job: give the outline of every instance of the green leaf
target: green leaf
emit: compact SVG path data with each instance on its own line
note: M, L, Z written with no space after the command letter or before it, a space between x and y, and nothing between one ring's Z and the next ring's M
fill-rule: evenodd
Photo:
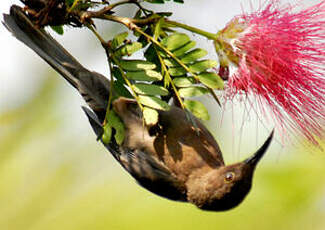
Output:
M137 83L138 84L133 84L134 89L136 93L140 94L149 95L156 95L167 96L169 93L169 91L165 88L161 86L149 84Z
M199 73L204 71L210 68L217 66L218 64L216 61L212 60L201 60L203 61L198 61L188 66L190 71L193 73ZM185 74L188 72L182 67L170 67L168 70L169 74L173 76L180 76Z
M136 19L140 19L142 14L142 10L140 9L139 8L136 12L134 17L132 18Z
M162 18L164 17L160 18L158 22L156 24L154 31L154 37L153 35L154 39L158 40L156 39L158 39L160 34L161 34L162 23L164 22L164 18Z
M163 4L164 2L164 0L143 0L150 3L160 4Z
M126 83L123 77L120 69L116 67L113 67L113 69L111 73L117 80L118 81L122 83L122 84L126 84Z
M144 53L144 58L145 56L146 60L156 64L158 66L160 65L160 61L157 55L157 54L156 50L152 44L146 49L146 51Z
M143 81L159 81L163 79L163 77L159 72L152 70L143 70L145 71L130 72L126 72L127 79L128 78L132 80Z
M121 68L128 71L136 71L147 70L151 70L156 68L156 65L153 63L147 61L139 60L121 60L119 64L120 64Z
M208 111L204 105L201 102L192 100L185 100L184 103L186 109L187 109L193 114L197 117L203 120L209 120L210 118Z
M201 83L209 87L209 88L216 89L224 89L224 82L218 74L210 72L204 72L198 75L197 75Z
M209 53L205 50L200 48L196 48L198 49L195 49L185 54L181 59L181 61L185 64L187 64L195 61L207 55Z
M123 84L123 83L117 80L115 80L113 84L113 86L114 92L118 94L118 96L122 96L128 98L133 98L133 97L129 91Z
M123 123L116 113L115 114L114 110L111 110L106 118L106 122L107 121L104 127L104 133L102 139L105 144L107 144L111 141L112 131L112 127L116 131L114 136L117 144L122 144L125 137L125 128Z
M191 87L183 88L179 89L179 93L181 97L190 97L199 96L209 93L209 90L205 88L196 86Z
M195 83L195 79L192 77L178 77L173 79L174 84L178 87L188 87Z
M146 107L144 107L143 112L143 116L146 124L150 126L157 124L159 116L158 112L156 110Z
M173 54L178 57L183 55L186 52L191 49L195 47L196 43L195 41L190 41L181 47L173 51Z
M150 96L144 96L140 95L139 98L139 102L144 105L154 109L163 110L169 110L170 106L164 101L156 97Z
M180 65L174 60L170 58L171 59L164 59L164 62L166 66L171 67L180 67Z
M116 132L114 136L117 144L120 145L122 144L125 137L125 130L124 125L123 123L117 115L116 114L116 119L112 125Z
M137 41L143 44L141 45L144 47L146 47L148 43L149 45L149 40L143 35L137 31L134 31L133 34L137 37L139 37ZM141 29L140 30L147 34L152 35L152 31L150 26L143 26L139 28Z
M158 12L155 14L165 17L169 17L174 13L170 12Z
M105 125L103 129L104 129L104 132L102 136L102 140L104 144L109 144L111 140L112 132L112 127L108 125Z
M198 73L202 72L210 68L216 67L219 64L214 60L202 60L204 61L199 61L189 66L189 69L192 71L190 72Z
M177 49L181 47L190 41L190 40L189 36L183 33L175 33L165 38L161 41L161 44L167 48L167 49L172 51Z
M127 56L125 55L130 56L134 53L142 48L142 44L139 42L134 42L130 44L126 44L118 49L114 54L119 57L125 56Z
M64 30L62 25L58 26L51 26L52 31L53 30L60 35L63 35L64 34Z
M113 49L115 49L119 47L119 46L123 44L128 35L128 32L125 32L121 33L117 35L114 37L111 45Z
M71 6L73 4L74 0L67 0L65 1L68 6Z
M170 75L175 76L181 76L187 73L187 71L182 67L171 67L173 68L169 68L168 71Z

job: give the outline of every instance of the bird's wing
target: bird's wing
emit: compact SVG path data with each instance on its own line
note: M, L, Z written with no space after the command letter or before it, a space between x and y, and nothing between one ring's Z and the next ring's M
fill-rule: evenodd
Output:
M113 140L108 144L104 144L105 146L125 169L133 176L140 185L152 192L156 194L172 200L185 201L186 199L186 192L185 185L179 181L176 177L168 168L163 165L163 163L157 160L149 154L141 150L137 149L132 150L126 147L119 146ZM100 138L103 132L103 129L95 113L94 113L89 109L83 106L83 109L87 116L92 127L98 138Z
M127 131L123 146L133 149L144 149L154 157L161 161L173 172L185 173L182 175L177 175L177 177L187 177L188 171L207 166L214 168L224 165L222 154L217 142L211 134L200 121L190 114L189 115L196 125L195 127L192 122L188 117L185 111L172 105L168 111L159 111L159 120L157 124L158 129L152 129L156 127L144 127L142 114L135 100L121 97L113 101L113 108L123 122Z
M164 165L159 161L147 153L140 150L136 150L132 151L128 149L123 149L120 158L120 162L123 166L137 181L140 185L152 192L163 197L173 200L182 201L186 201L186 189L184 184L178 180L176 176Z

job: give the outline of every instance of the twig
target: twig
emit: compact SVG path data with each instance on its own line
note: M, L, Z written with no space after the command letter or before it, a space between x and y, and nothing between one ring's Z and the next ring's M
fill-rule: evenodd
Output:
M190 26L185 24L174 21L173 21L166 19L165 20L165 24L168 26L175 26L189 31L203 36L211 40L216 40L218 38L218 34L211 33L200 29L195 27Z
M147 10L143 8L137 0L125 0L112 4L108 5L97 11L89 11L81 12L80 14L80 18L82 22L83 22L92 18L104 18L110 20L109 17L108 18L104 16L109 16L111 16L106 13L108 13L113 9L118 6L126 4L134 4L141 9L143 13L147 16L149 15L145 12L149 10ZM150 23L156 19L161 17L160 16L156 14L154 14L144 19L129 19L131 20L136 24L146 24ZM72 7L69 10L70 13L70 10Z
M165 77L167 77L175 93L175 95L177 98L179 102L182 109L186 108L185 107L183 102L176 87L169 74L165 64L159 53L158 54L157 49L156 51L157 55L164 71L165 73Z
M84 20L85 19L96 18L100 17L100 16L105 14L112 10L114 8L120 5L127 4L134 4L134 0L124 0L126 1L122 1L112 4L108 5L97 11L87 11L83 13L83 17L80 19Z

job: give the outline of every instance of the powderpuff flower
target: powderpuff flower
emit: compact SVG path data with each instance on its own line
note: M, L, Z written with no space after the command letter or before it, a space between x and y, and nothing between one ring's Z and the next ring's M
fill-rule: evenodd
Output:
M262 106L266 105L277 124L281 126L283 131L290 130L304 135L310 141L315 144L319 144L317 139L322 138L324 131L325 105L325 1L323 0L319 3L306 9L298 10L298 6L287 5L282 7L278 0L272 0L265 3L263 8L254 13L240 15L231 20L225 28L218 32L218 37L215 41L216 50L219 57L221 70L230 66L235 66L233 73L229 75L226 91L226 98L233 99L236 94L244 95L248 99L252 94Z

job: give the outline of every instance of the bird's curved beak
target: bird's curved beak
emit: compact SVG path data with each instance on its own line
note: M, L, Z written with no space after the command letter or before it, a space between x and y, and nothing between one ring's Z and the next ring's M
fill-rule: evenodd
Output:
M260 160L264 155L268 148L273 138L274 130L273 130L267 139L264 143L255 154L244 161L245 164L250 166L254 166L255 167Z

